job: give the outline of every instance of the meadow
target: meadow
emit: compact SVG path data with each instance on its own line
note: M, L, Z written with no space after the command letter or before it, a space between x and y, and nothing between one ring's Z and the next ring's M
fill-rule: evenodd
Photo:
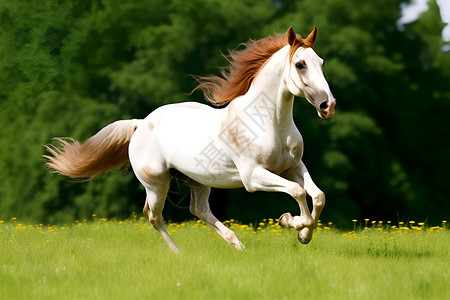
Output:
M295 230L285 229L277 225L276 220L269 219L257 224L247 225L231 220L227 222L247 248L239 252L229 246L201 221L168 224L168 230L180 249L179 255L172 254L162 239L144 218L134 216L125 221L111 220L96 217L69 225L60 226L24 223L16 219L0 221L0 299L450 299L450 232L445 221L438 226L430 227L423 223L408 222L396 224L367 220L353 220L354 231L338 230L328 223L320 224L310 244L302 246L297 240Z

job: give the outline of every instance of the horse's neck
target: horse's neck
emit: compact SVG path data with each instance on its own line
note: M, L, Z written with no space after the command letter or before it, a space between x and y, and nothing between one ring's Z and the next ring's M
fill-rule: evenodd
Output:
M271 120L273 124L265 123L268 126L274 126L278 128L283 129L293 124L293 105L294 97L289 91L283 78L286 62L288 49L286 46L274 54L260 71L254 80L249 90L244 97L246 104L246 110L253 110L256 114L260 113L268 117L267 120Z

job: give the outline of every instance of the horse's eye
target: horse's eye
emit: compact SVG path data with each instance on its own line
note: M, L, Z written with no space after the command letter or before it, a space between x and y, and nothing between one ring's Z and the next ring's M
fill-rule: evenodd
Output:
M303 62L297 62L296 65L295 65L297 69L301 70L306 68L306 64Z

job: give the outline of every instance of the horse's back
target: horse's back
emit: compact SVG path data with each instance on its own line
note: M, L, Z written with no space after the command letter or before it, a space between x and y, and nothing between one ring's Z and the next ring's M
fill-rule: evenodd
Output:
M204 117L209 114L213 114L217 110L207 105L201 103L195 102L183 102L179 103L169 104L159 107L148 115L144 120L153 121L163 119L167 120L171 119L176 118L181 122L186 119L193 115L201 115ZM180 116L184 116L181 119Z

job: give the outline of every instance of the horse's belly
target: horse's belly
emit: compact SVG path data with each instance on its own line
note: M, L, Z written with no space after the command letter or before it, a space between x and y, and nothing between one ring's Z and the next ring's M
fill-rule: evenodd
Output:
M202 174L196 173L188 174L191 172L186 172L189 177L198 182L207 186L218 188L222 188L226 189L243 187L243 184L241 180L238 172L224 172L222 171L217 173L212 172L207 174Z
M239 172L233 162L227 157L225 155L221 156L212 152L198 151L188 151L192 155L188 155L185 151L182 156L178 159L173 158L171 161L171 167L181 172L192 179L202 184L213 187L220 188L238 188L243 186Z

